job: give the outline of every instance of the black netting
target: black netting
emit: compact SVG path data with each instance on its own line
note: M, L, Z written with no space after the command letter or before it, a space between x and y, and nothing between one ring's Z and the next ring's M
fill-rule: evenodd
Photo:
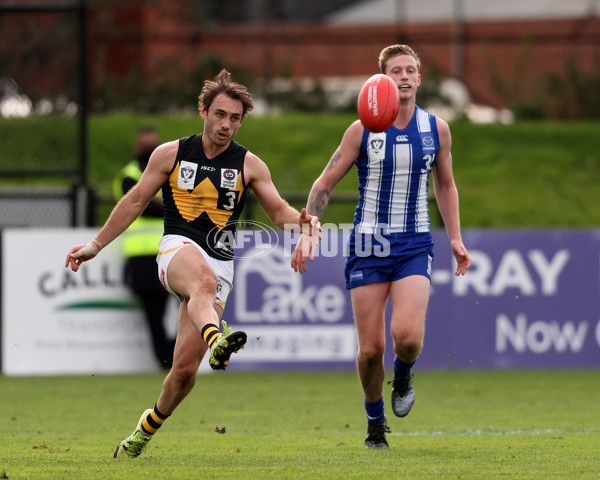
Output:
M78 2L50 7L43 3L34 8L24 8L16 1L13 5L0 5L0 139L0 173L4 179L11 176L45 176L76 175L80 170L81 114L81 35L83 26Z
M67 227L73 225L73 196L71 191L60 189L50 189L25 191L8 189L9 190L0 190L0 227Z
M85 2L81 0L24 2L7 0L0 3L0 227L47 227L83 225L89 221L85 169L84 93L85 35Z

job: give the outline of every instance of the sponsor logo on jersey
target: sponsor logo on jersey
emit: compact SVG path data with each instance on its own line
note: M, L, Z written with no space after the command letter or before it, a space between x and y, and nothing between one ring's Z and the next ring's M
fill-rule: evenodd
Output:
M201 167L200 165L200 170L213 172L217 169L211 166L202 165Z
M237 187L237 183L238 169L231 169L221 168L221 180L220 184L221 188L233 189Z
M399 135L396 137L396 141L399 142L408 142L409 140L409 139L408 135Z
M184 189L193 189L195 181L198 165L194 163L183 160L180 163L180 165L177 186Z
M435 148L435 143L434 138L430 135L426 135L422 136L422 141L423 149L426 150L434 150Z

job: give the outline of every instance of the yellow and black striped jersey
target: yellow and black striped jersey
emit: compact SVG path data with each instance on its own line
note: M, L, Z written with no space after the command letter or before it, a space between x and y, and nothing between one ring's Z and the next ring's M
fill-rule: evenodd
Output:
M168 180L161 188L164 202L164 233L182 235L192 239L204 248L209 255L221 259L231 259L233 255L233 240L238 220L244 205L246 190L244 178L244 160L248 149L232 140L227 149L213 159L207 159L202 146L202 135L199 134L180 139L176 159Z

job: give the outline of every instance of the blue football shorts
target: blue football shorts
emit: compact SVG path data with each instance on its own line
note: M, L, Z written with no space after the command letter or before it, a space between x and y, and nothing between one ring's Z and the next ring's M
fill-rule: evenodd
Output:
M431 280L431 273L433 258L433 241L430 233L395 233L382 235L364 234L357 234L353 231L349 238L346 253L345 276L347 289L378 282L390 282L414 275L422 275Z

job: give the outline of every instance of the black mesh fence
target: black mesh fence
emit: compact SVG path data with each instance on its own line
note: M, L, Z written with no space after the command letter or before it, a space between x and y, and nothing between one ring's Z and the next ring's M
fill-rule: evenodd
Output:
M86 133L85 84L85 27L86 3L80 0L59 2L47 2L0 1L0 139L0 211L0 227L26 223L32 226L62 226L79 224L86 215L76 214L79 208L87 209L87 195L74 194L74 189L78 188L87 193L85 137Z
M0 189L0 224L4 227L52 227L70 225L75 223L72 206L76 195L75 191L59 188L51 189L46 187L40 190L32 189L14 189L8 188Z

